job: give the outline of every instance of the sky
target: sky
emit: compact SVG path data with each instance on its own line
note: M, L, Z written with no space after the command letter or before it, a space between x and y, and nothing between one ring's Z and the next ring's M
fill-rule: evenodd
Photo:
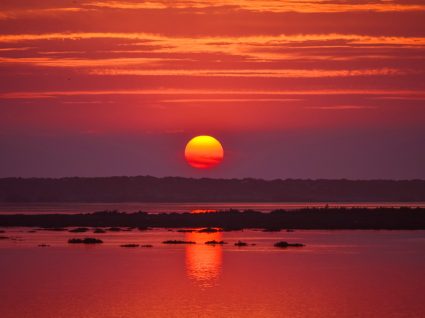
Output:
M425 179L425 2L421 0L285 0L226 0L126 1L2 0L0 4L0 177L46 177L136 175L230 178L377 179ZM203 170L191 168L184 160L184 149L187 142L196 135L212 135L222 142L225 154L223 163L212 169Z

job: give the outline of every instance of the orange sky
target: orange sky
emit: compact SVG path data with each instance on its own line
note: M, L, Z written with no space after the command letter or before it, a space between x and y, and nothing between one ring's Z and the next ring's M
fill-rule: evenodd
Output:
M169 1L21 1L3 0L0 6L0 146L3 150L0 162L0 176L44 176L136 174L203 176L187 168L180 156L186 142L197 133L219 136L226 150L230 150L227 164L206 176L237 177L409 178L425 177L424 159L425 123L425 3L421 1L339 1L289 0L239 1L235 0ZM114 150L118 143L122 157L104 159L104 154ZM315 164L311 166L311 153L317 154ZM328 151L338 151L342 154L329 156Z

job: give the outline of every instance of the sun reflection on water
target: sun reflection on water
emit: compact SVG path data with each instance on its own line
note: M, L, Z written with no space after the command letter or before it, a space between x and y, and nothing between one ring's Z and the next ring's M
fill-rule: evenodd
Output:
M214 209L193 209L192 208L191 213L195 214L202 213L209 213L218 212L218 210Z
M212 287L218 285L218 280L220 275L222 264L222 246L214 246L206 245L205 242L213 240L220 241L222 240L222 232L212 233L201 233L193 232L191 233L186 233L185 238L188 241L193 241L197 244L191 244L186 246L185 254L186 270L188 277L199 285L200 287L205 288Z

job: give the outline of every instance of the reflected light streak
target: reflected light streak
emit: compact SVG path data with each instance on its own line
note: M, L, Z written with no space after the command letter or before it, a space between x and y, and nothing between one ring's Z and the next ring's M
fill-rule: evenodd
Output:
M202 288L209 288L217 285L221 270L222 264L222 246L215 246L205 245L204 242L213 240L220 241L222 240L222 232L212 233L201 233L193 232L191 233L186 233L185 238L186 241L193 241L197 244L190 244L186 246L185 254L186 268L187 276Z

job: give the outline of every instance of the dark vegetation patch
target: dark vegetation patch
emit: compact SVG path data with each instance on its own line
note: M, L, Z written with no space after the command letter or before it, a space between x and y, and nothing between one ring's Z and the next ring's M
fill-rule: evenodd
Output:
M140 246L139 244L122 244L124 245L120 245L120 247L129 248L136 248Z
M243 247L248 246L248 243L241 241L239 241L234 244L234 245L239 247Z
M42 230L53 231L66 231L68 227L100 227L112 232L117 232L134 227L139 228L163 228L170 229L177 228L179 232L185 232L195 228L202 228L200 233L213 233L220 230L264 229L268 231L303 229L375 229L402 230L414 230L425 229L425 208L378 208L374 209L362 208L306 208L298 210L277 210L267 213L252 211L245 211L231 210L218 212L194 214L188 213L175 213L153 214L143 212L131 213L124 213L107 211L88 214L82 214L4 215L0 215L0 227L42 227Z
M205 244L210 245L220 245L227 244L227 243L223 241L219 241L214 240L210 241L205 242Z
M99 239L93 238L86 238L82 239L76 238L72 238L74 239L69 239L68 242L70 244L99 244L103 243L103 241Z
M175 240L168 240L161 242L164 244L196 244L196 242L191 241Z
M84 233L90 230L89 229L89 228L84 227L81 227L77 228L69 230L69 232L74 233Z
M274 244L275 247L283 248L294 247L303 247L306 245L299 243L289 243L285 241L281 241Z

